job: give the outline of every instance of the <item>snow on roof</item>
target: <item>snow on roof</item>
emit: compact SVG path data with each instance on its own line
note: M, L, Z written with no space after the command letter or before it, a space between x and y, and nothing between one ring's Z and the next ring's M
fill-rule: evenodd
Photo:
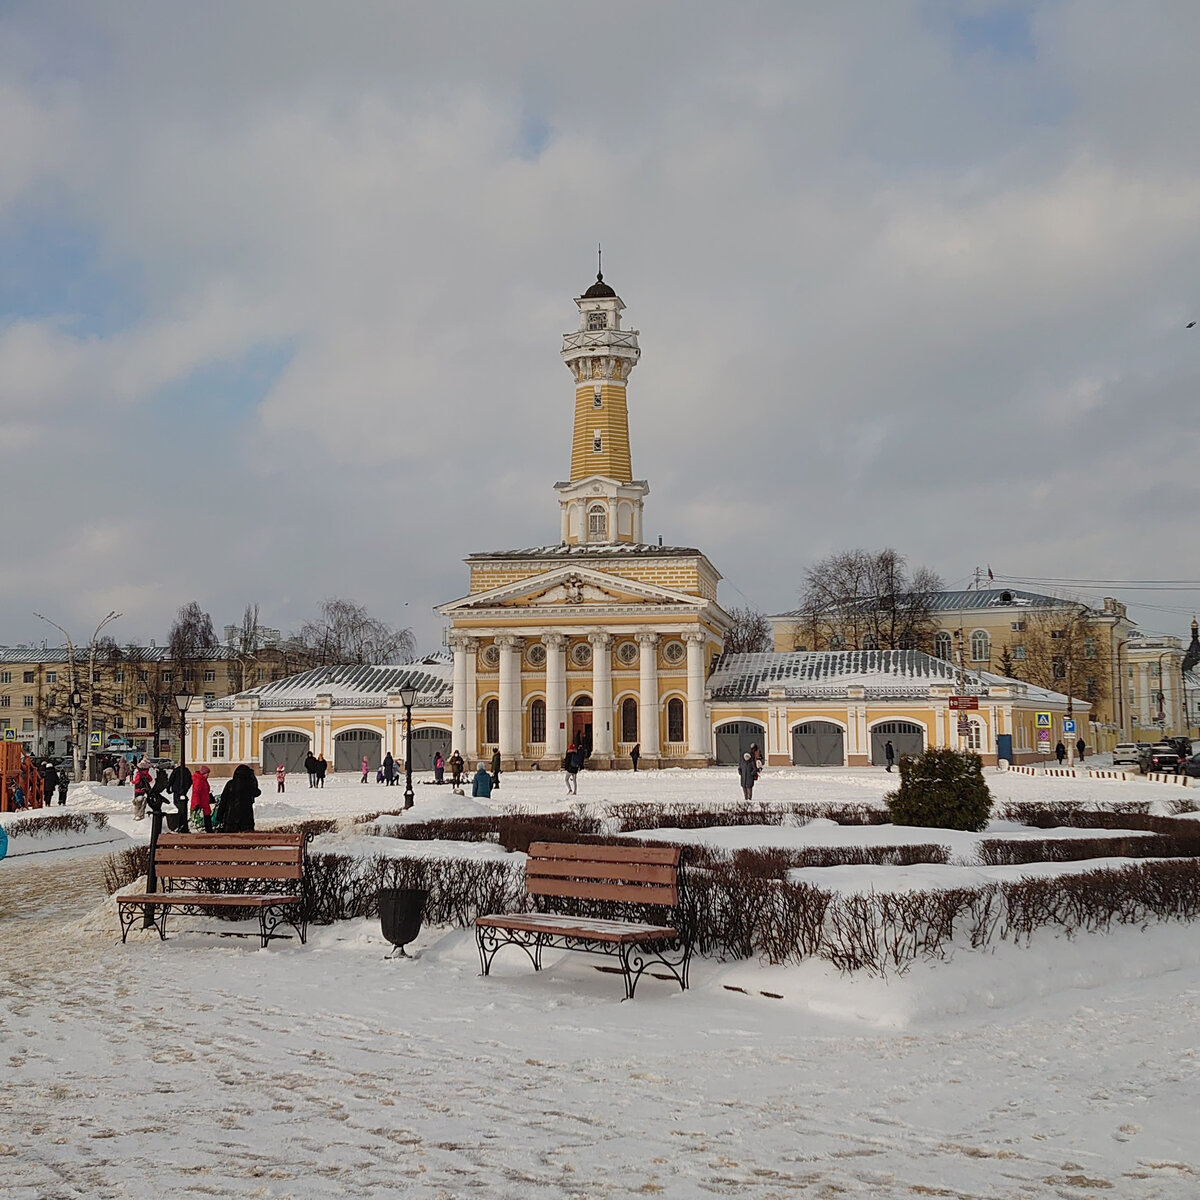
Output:
M961 610L981 610L995 608L1018 608L1079 607L1080 602L1049 595L1009 588L943 590L922 594L929 598L933 612L953 612ZM796 609L774 615L778 618L798 618L806 615L804 610ZM870 607L871 599L867 598L860 602L862 607Z
M205 702L207 710L234 708L236 700L255 696L264 708L301 709L313 707L318 696L330 696L335 706L380 707L403 687L411 686L418 689L414 707L448 706L451 699L453 666L450 662L424 660L420 662L377 666L351 665L313 668L232 696Z
M704 557L703 552L695 548L635 543L575 544L564 543L553 545L527 548L523 549L472 553L466 561L486 559L534 559L539 558L562 559L594 557L610 557L625 558L667 556L681 556Z
M714 699L739 699L766 698L771 689L782 689L789 698L844 694L848 687L865 687L873 695L926 695L931 685L958 686L958 672L953 664L917 650L897 651L807 651L725 654L718 659L707 683ZM988 672L964 671L967 694L984 692L990 688L1011 687L1028 697L1065 704L1066 696Z
M114 656L109 647L98 645L96 655L98 665L103 665L124 660L136 662L171 662L172 658L169 646L117 646L118 653ZM67 663L68 653L65 647L53 647L5 646L0 648L0 663ZM218 645L196 652L195 661L203 662L237 658L237 652L231 647ZM90 648L86 643L75 647L75 659L78 666L88 661Z

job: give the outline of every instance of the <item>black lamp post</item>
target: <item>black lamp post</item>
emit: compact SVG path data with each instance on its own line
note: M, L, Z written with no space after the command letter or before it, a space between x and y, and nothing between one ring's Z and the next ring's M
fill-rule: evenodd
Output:
M412 729L411 720L412 706L416 699L417 689L411 686L406 686L399 689L400 698L405 707L406 713L405 758L405 808L412 808L414 801L412 778Z
M175 695L174 699L179 712L180 724L180 746L179 765L182 767L186 766L186 750L185 746L186 728L186 714L193 696L191 692L185 687Z

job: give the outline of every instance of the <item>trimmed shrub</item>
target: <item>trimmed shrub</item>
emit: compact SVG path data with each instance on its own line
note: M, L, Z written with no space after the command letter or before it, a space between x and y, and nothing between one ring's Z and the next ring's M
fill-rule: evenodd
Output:
M615 825L614 833L666 828L691 829L759 825L803 825L817 818L831 820L840 825L872 825L888 823L887 810L867 804L794 802L788 803L742 802L716 808L682 804L630 803L606 806L605 814Z
M985 828L991 813L991 795L982 772L982 761L976 753L931 747L919 756L902 756L899 765L901 782L899 789L884 796L892 822L898 825L944 828L975 832Z
M5 826L5 833L11 838L26 836L33 837L47 836L60 833L85 833L91 830L102 830L108 828L108 817L106 813L78 812L57 813L46 817L29 817L16 820Z

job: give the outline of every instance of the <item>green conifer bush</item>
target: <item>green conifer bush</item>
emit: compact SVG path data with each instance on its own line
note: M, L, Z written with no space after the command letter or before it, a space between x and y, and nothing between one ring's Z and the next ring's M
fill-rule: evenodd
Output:
M942 828L976 832L986 827L991 812L992 796L982 773L982 763L978 754L950 749L929 748L919 756L902 756L899 763L900 788L885 796L893 824Z

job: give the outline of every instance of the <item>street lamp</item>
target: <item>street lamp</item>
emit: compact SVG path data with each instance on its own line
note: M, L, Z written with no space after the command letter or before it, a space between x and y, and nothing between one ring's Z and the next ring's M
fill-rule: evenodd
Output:
M180 717L180 756L179 765L182 767L186 766L186 751L185 747L186 727L186 714L194 695L185 687L176 694L174 698Z
M68 704L72 711L71 727L73 736L72 741L72 751L73 767L72 782L79 782L81 777L80 772L80 716L83 700L81 693L77 690L71 690L68 699Z
M1157 716L1160 727L1160 735L1165 736L1166 717L1165 694L1163 659L1173 653L1169 650L1158 655L1158 667Z
M410 686L404 686L399 689L400 699L406 710L405 761L405 773L406 781L404 797L406 809L413 807L414 797L412 779L412 730L411 719L412 707L417 697L417 688Z

